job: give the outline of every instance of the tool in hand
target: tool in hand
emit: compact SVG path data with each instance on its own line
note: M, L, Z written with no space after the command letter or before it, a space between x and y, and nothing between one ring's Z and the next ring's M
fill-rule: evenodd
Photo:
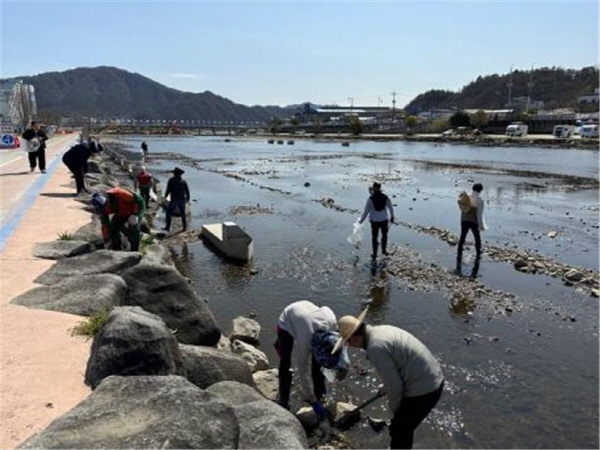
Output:
M342 428L350 426L358 420L360 416L360 411L364 408L385 395L386 394L378 391L376 394L358 406L348 411L335 420L332 425L338 428Z

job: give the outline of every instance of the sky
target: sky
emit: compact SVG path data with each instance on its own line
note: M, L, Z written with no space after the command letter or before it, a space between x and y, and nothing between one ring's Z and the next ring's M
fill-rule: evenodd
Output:
M598 1L454 1L256 1L173 2L161 1L1 1L1 78L28 76L83 67L111 66L142 75L171 88L196 93L209 91L243 105L287 105L311 102L322 105L355 106L391 106L402 107L418 95L432 89L458 91L478 77L543 67L580 68L599 65Z

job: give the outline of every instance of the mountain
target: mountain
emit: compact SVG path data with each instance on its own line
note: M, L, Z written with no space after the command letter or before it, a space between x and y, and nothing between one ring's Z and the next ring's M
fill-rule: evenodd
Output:
M248 106L242 105L208 91L201 93L189 93L170 88L141 75L113 67L102 66L93 68L79 68L62 72L49 72L34 76L17 78L35 87L39 116L55 116L76 118L91 117L108 119L115 118L129 118L141 120L196 120L245 122L268 121L272 118L289 118L303 105L275 106ZM599 70L595 67L586 67L579 70L553 67L526 71L516 70L509 74L480 76L457 92L445 90L431 90L419 95L404 107L411 114L435 108L504 109L508 99L508 84L512 81L511 98L527 96L529 83L531 83L530 97L533 101L542 100L547 108L572 107L576 105L578 96L593 92L598 86Z
M62 72L49 72L29 77L17 77L25 82L34 86L39 115L50 114L64 117L129 118L141 120L200 120L223 121L266 121L274 117L285 117L290 114L277 106L247 106L239 104L208 91L201 93L189 93L167 87L139 74L112 67L103 66L94 68L79 68Z
M480 76L457 92L442 90L431 90L419 95L404 107L411 114L435 108L494 109L500 109L505 108L508 100L508 86L512 79L511 98L528 96L528 84L531 83L530 98L534 101L543 100L545 109L564 108L574 108L577 104L578 96L593 92L598 87L599 71L597 67L586 67L579 70L553 67L551 68L542 68L531 71L513 71L512 74Z

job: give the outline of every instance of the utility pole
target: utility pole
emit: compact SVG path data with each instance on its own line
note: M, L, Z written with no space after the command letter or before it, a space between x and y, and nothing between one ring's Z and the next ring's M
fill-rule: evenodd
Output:
M354 104L354 98L352 97L348 97L348 100L350 104L350 108L352 111Z
M530 75L530 79L528 83L527 84L528 91L527 102L526 112L529 113L530 100L531 96L531 90L534 84L533 79L533 64L531 70Z
M511 65L509 82L508 83L507 85L508 89L508 106L510 107L512 100L511 93L512 95L512 91L513 81L512 83L513 66Z
M391 94L392 96L392 117L394 121L395 119L395 108L396 102L395 98L397 94L394 90Z

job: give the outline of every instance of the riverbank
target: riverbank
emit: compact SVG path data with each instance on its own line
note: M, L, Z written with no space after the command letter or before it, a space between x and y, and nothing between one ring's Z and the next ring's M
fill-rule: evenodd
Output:
M354 135L349 133L321 134L277 133L279 134L263 134L259 136L269 139L283 139L287 142L296 139L304 139L348 142L364 140L379 142L399 141L414 142L426 142L440 144L467 144L489 146L526 147L561 148L577 148L599 150L599 139L586 139L579 137L567 139L559 139L550 134L530 135L523 137L510 137L503 135L462 135L444 136L440 134L366 134Z

